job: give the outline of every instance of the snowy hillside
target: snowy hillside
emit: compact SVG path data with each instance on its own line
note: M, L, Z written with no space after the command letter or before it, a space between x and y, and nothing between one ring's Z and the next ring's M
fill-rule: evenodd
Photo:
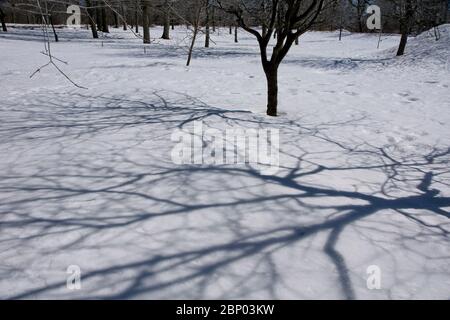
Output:
M441 39L437 41L428 33L410 39L405 57L394 57L399 36L383 35L380 50L376 34L345 34L341 42L337 32L310 32L301 37L279 68L279 118L265 117L266 89L255 39L240 30L237 44L224 28L212 35L213 46L205 50L200 37L191 67L185 67L187 46L185 28L177 28L171 41L160 40L161 28L150 29L155 42L145 47L128 32L115 30L102 40L91 40L88 30L59 29L60 43L52 43L53 55L69 63L60 65L72 80L88 89L77 89L50 66L29 79L34 70L47 62L39 30L15 28L0 34L1 91L0 122L0 298L188 298L383 299L450 299L450 61L450 25L440 27ZM274 175L265 175L248 165L176 165L171 158L173 132L178 129L192 130L195 121L202 121L204 128L275 128L280 130L280 170ZM67 269L71 264L81 267L82 290L66 289ZM367 284L369 266L377 266L381 271L381 288L370 290Z
M437 26L436 31L432 29L422 33L416 37L410 39L404 56L398 59L400 64L406 64L413 66L427 68L445 65L448 72L450 72L450 24ZM388 56L395 54L395 48L386 51ZM438 40L436 40L436 36L435 31L438 36Z

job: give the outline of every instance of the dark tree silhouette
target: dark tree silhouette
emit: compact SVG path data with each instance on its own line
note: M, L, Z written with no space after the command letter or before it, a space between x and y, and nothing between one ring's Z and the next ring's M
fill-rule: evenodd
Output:
M150 43L150 39L149 20L149 3L147 0L143 0L142 3L143 26L143 35L144 33L143 42L146 44Z
M5 21L5 15L3 11L0 6L0 21L2 25L2 30L5 32L7 32L7 27Z
M405 49L407 42L408 36L410 32L414 17L414 11L413 0L405 0L404 4L402 6L401 11L402 13L400 17L400 26L401 38L399 46L397 53L397 56L400 56L404 54Z
M89 23L92 33L93 38L96 39L98 38L98 33L96 24L94 20L95 12L96 11L92 8L92 4L90 0L86 0L86 4L87 8L86 9L88 16Z
M163 33L161 37L163 39L169 40L170 38L170 16L171 4L169 0L165 0L164 5L164 10L165 10L164 14L164 18Z
M267 115L272 116L277 116L278 94L278 69L280 64L297 38L302 34L309 30L316 20L320 13L324 4L324 0L264 0L260 1L242 0L218 1L220 7L227 12L235 16L240 27L255 36L259 44L262 65L267 79ZM276 43L273 49L271 57L268 57L268 48L271 38L275 33L277 36ZM264 32L261 33L251 26L253 22L263 20Z

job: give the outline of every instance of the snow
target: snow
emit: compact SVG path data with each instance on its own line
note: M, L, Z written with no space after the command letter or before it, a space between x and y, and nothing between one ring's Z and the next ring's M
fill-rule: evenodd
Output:
M145 47L128 32L117 30L99 40L92 40L88 30L58 29L61 42L51 44L54 55L70 64L58 64L75 82L89 89L77 89L49 66L30 79L30 74L47 61L38 29L32 30L17 26L0 35L1 86L0 125L0 298L120 298L349 299L450 299L449 208L450 112L449 25L443 25L439 42L430 31L409 40L405 57L394 58L398 35L384 35L378 51L378 34L346 34L338 42L338 32L309 32L300 39L300 45L292 48L279 71L279 118L265 117L265 81L253 37L240 31L238 45L224 28L212 36L212 48L204 49L200 38L191 67L186 67L187 30L177 27L171 41L160 40L161 28L152 28L153 43ZM175 143L169 138L176 128L191 129L195 119L210 128L276 128L280 130L280 169L276 175L264 175L246 165L175 165L169 156ZM71 264L81 267L81 291L66 288L67 269ZM367 289L367 268L374 265L381 269L381 289Z

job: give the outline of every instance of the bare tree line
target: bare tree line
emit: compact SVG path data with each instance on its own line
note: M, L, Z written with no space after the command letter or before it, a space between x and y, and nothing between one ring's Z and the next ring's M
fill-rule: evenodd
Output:
M402 34L396 55L403 56L409 35L437 26L448 20L448 0L257 0L86 0L82 1L70 0L0 0L0 18L3 32L7 32L7 23L42 23L51 26L55 41L58 41L56 26L65 23L68 16L66 8L70 5L77 5L81 8L82 24L91 29L93 38L99 38L98 32L109 33L111 28L122 28L131 32L146 44L151 44L150 31L151 25L163 25L162 34L156 36L166 40L170 39L174 25L184 25L190 32L189 44L186 65L190 65L194 48L200 34L205 37L204 47L209 47L211 43L211 31L215 32L217 26L228 27L230 34L234 33L234 42L238 43L238 27L254 36L259 48L262 67L267 79L267 115L276 117L278 101L278 68L293 45L298 44L300 36L309 30L324 30L347 29L358 32L368 32L365 22L368 15L366 11L367 6L375 3L382 8L382 30L386 32L393 31ZM438 29L434 30L438 41L439 35ZM40 4L45 7L44 15Z
M64 24L67 18L66 7L71 4L80 5L83 9L83 23L88 24L90 19L86 9L90 8L94 10L93 19L100 22L105 19L108 25L116 27L123 26L124 19L131 27L143 27L143 7L147 5L148 9L149 24L164 26L163 39L167 39L172 25L186 24L195 14L194 7L198 5L198 0L63 0L46 0L53 14L55 24ZM398 17L406 12L405 8L408 2L414 7L417 22L423 25L429 25L438 22L442 23L448 20L448 1L442 0L325 0L325 7L319 20L312 28L321 30L338 29L340 25L352 32L368 32L365 23L366 14L365 9L369 4L376 4L382 7L384 31L389 32L400 32L402 27ZM36 0L0 0L0 7L2 14L2 20L6 23L39 23L39 14L36 10ZM235 21L233 17L218 9L218 0L205 0L203 6L209 8L202 13L201 25L206 26L209 22L211 29L220 26L235 27ZM242 1L238 0L239 4L252 3L253 7L259 7L263 11L270 10L271 1L263 0ZM262 14L258 13L259 18L254 21L259 21ZM257 14L253 8L251 14Z

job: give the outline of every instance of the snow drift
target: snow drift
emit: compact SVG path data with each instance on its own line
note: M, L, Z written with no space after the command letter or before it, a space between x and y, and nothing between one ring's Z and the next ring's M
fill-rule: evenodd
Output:
M449 66L450 62L450 24L444 24L436 27L436 32L438 32L438 40L436 40L435 31L433 28L422 33L414 37L409 37L404 56L395 58L397 59L396 64L427 68L446 68L450 72ZM395 55L397 48L388 49L388 54Z

